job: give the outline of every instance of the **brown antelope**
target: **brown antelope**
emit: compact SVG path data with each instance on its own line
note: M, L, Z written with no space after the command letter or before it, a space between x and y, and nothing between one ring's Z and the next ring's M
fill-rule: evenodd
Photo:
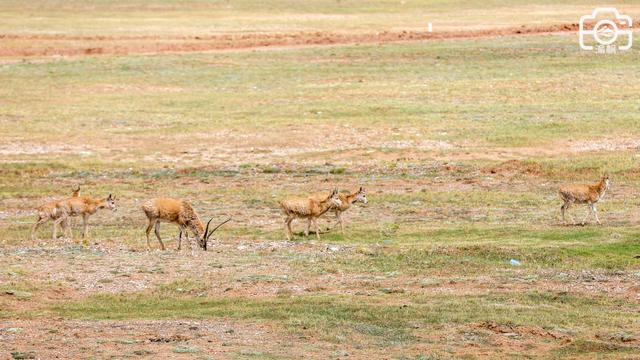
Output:
M349 209L351 205L357 202L361 202L367 204L366 190L361 186L358 191L349 194L339 193L338 196L341 201L341 205L332 209L335 214L341 229L341 232L344 236L344 230L343 219L342 215L345 211ZM327 192L320 192L312 195L313 199L319 200L327 197L329 193Z
M206 251L208 238L222 225L231 220L230 218L221 223L209 232L209 225L212 219L208 221L205 228L199 216L189 202L183 200L167 198L159 198L150 200L141 207L149 221L146 231L147 248L151 249L149 236L151 229L155 227L155 234L161 246L161 250L166 250L160 235L160 221L176 224L180 230L177 249L180 250L181 246L182 233L185 234L190 249L192 248L190 239L187 230L190 230L194 235L199 246Z
M52 238L56 240L57 234L57 226L61 224L66 236L71 237L69 222L69 217L82 216L83 222L83 238L88 237L88 218L97 212L97 210L107 208L113 211L117 211L116 201L115 197L110 194L107 198L100 199L96 199L89 197L71 197L63 200L50 202L38 207L37 212L38 218L32 229L31 235L31 239L35 239L35 233L40 226L50 220L53 220L53 231Z
M280 202L280 206L285 216L284 224L287 240L290 240L293 235L291 228L291 223L294 218L302 218L308 220L305 232L305 237L307 237L309 232L309 227L313 222L318 241L320 238L320 234L317 223L317 219L326 212L342 205L336 188L324 198L318 200L313 197L288 198Z
M610 185L609 175L605 174L598 183L592 185L584 184L568 184L560 186L558 193L564 203L561 208L562 220L566 225L565 213L570 207L573 204L586 204L589 206L590 210L582 221L583 226L591 213L595 214L596 222L600 224L596 207L596 203L602 200ZM573 220L575 226L575 217Z

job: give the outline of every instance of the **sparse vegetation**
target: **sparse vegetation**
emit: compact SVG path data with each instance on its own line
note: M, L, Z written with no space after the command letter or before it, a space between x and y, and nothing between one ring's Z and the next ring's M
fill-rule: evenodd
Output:
M640 91L638 50L604 58L579 52L572 32L494 36L498 24L525 32L534 25L571 24L592 7L581 2L525 1L255 1L117 1L23 2L3 1L0 29L0 275L0 358L176 356L247 358L383 358L393 354L399 359L501 358L634 358L640 349L638 316L640 272L639 125L637 95ZM161 196L188 199L203 216L235 219L210 238L208 252L146 251L144 201ZM70 246L61 239L28 241L37 205L69 196L78 185L84 194L118 194L118 212L94 215L90 243ZM330 32L350 34L421 31L432 20L436 31L468 32L487 26L485 36L469 38L296 47L273 44L262 51L197 51L214 36L250 37L256 33L274 34L281 40L304 31L331 40ZM279 199L331 189L352 190L365 186L369 203L353 205L344 215L349 225L345 235L333 228L333 215L319 218L322 240L284 240ZM591 182L608 171L613 182L599 208L603 225L562 226L557 190L562 183ZM616 6L638 19L640 6L620 1ZM177 248L177 228L167 227L164 241ZM81 222L71 219L72 232L81 229ZM75 56L53 56L60 49Z

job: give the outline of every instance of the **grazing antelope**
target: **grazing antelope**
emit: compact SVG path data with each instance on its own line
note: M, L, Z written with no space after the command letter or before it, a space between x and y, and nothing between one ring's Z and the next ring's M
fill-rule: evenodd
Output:
M598 183L592 185L584 184L568 184L560 186L558 193L564 203L561 208L561 212L563 221L566 225L565 213L570 207L573 204L586 204L589 206L590 210L582 221L583 226L591 213L592 212L595 216L597 224L601 224L597 213L596 205L604 196L610 185L609 175L605 174ZM575 217L573 220L575 226Z
M117 211L116 201L115 197L110 194L107 198L100 199L96 199L89 197L71 197L63 200L50 202L42 205L37 209L38 218L32 229L31 235L31 239L35 241L35 233L40 226L50 220L53 220L53 231L52 238L57 239L57 225L62 226L65 233L68 237L71 237L70 229L68 221L69 217L82 216L83 222L83 229L82 238L88 237L88 218L97 212L97 210L107 208L113 211Z
M187 229L190 230L194 235L199 246L206 251L208 238L222 225L231 220L231 217L221 223L209 232L209 225L212 219L208 221L205 228L199 216L189 202L183 200L167 198L159 198L150 200L141 207L149 221L146 231L147 248L151 250L149 235L153 227L155 227L155 234L161 246L161 250L166 250L160 235L160 223L162 221L176 224L180 230L177 250L181 249L182 232L185 234L190 249L192 248Z
M351 205L357 202L361 202L367 204L366 190L361 186L358 191L349 194L339 193L338 196L341 201L341 205L332 209L336 216L338 223L340 224L341 232L344 236L344 230L343 219L342 215L345 211L349 209ZM317 200L319 200L326 197L329 193L327 192L322 192L311 195Z
M326 212L342 205L336 188L332 192L323 198L317 199L313 197L299 198L289 198L281 201L280 206L285 216L284 224L287 240L290 240L292 235L291 224L294 218L303 218L308 220L305 232L305 237L307 237L309 232L309 227L313 222L318 241L320 238L319 231L317 223L317 219Z

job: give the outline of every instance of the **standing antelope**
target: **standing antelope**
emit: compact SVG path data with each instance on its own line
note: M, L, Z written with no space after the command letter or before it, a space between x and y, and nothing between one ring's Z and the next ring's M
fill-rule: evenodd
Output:
M161 246L161 250L166 250L160 235L160 221L176 224L180 230L177 250L181 250L181 245L182 233L184 232L190 249L192 248L190 239L187 230L191 230L194 235L199 246L206 251L208 238L222 225L231 220L230 218L221 223L209 233L209 225L212 219L208 221L205 228L200 218L189 202L183 200L167 198L159 198L150 200L141 207L149 221L146 231L147 248L151 250L149 235L153 227L155 227L155 234Z
M584 184L568 184L560 186L558 193L564 203L561 208L561 212L563 221L566 225L565 213L570 207L573 204L586 204L589 206L590 210L582 221L583 226L591 213L592 212L595 216L597 224L601 224L597 213L596 205L604 196L610 185L609 175L605 174L598 183L592 185ZM575 217L573 220L575 226Z
M89 197L83 197L75 196L63 200L50 202L42 205L37 209L38 218L32 229L31 235L31 239L35 241L35 233L40 226L50 220L53 220L53 231L52 238L56 240L57 234L57 226L61 225L66 236L71 237L69 222L69 217L82 216L83 222L83 229L82 238L88 237L88 218L97 212L97 210L107 208L116 211L117 209L115 197L110 194L107 198L100 199L96 199Z
M308 236L310 224L313 222L318 241L320 238L319 231L317 223L317 219L327 211L342 205L336 188L329 195L319 199L313 197L301 198L289 198L281 201L280 206L285 216L284 224L287 240L290 240L293 235L291 228L291 223L294 218L303 218L308 220L305 232L305 237Z
M351 205L357 202L361 202L367 204L366 190L361 186L358 191L348 194L339 193L338 195L341 202L341 205L332 209L336 216L338 223L340 224L341 232L344 236L344 230L343 219L342 215L345 211L349 209ZM328 192L320 192L312 195L313 199L319 200L327 197Z

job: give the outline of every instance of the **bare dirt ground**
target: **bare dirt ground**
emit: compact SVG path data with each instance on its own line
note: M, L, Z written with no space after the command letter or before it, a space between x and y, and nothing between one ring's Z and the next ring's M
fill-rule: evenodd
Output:
M44 343L48 344L38 354L38 358L80 358L91 354L99 358L148 358L152 356L161 356L166 359L185 359L198 358L191 352L203 352L214 358L262 358L266 356L282 358L346 358L365 359L373 357L380 359L392 359L397 348L362 349L359 344L336 345L305 335L295 336L263 324L233 321L169 320L137 321L66 321L60 320L30 321L20 320L3 322L4 338L19 347L28 348ZM447 326L428 328L417 331L423 339L422 344L402 348L403 353L416 355L427 352L443 351L449 346L457 344L456 356L477 356L481 357L507 359L512 351L533 356L537 353L571 343L570 336L536 327L513 327L507 328L491 323L480 323L467 326ZM522 340L524 336L531 340Z
M228 297L271 298L275 296L300 296L320 292L333 295L375 296L382 289L394 289L404 297L395 299L392 293L386 303L405 307L411 295L438 295L459 296L518 291L534 289L578 293L599 294L634 302L640 301L640 289L629 273L614 274L602 272L567 272L559 282L557 273L540 272L538 280L530 281L524 272L520 281L502 280L498 277L469 277L452 281L444 268L440 275L444 282L428 286L416 282L415 277L345 276L338 274L312 275L299 268L291 267L281 260L290 250L304 256L325 257L348 253L355 254L355 246L331 246L321 243L226 241L216 243L210 252L168 251L139 252L120 247L115 244L93 244L86 250L70 247L44 247L37 250L20 248L5 249L2 255L2 264L18 264L28 272L28 279L38 288L26 298L20 293L5 292L0 295L0 303L4 309L28 315L60 302L76 300L103 293L123 294L151 290L202 270L197 279L208 285L203 288L181 290L203 298L224 296ZM292 330L262 322L229 319L197 320L77 321L48 316L31 319L5 318L0 323L0 355L18 351L25 355L38 348L37 358L76 358L90 356L101 358L162 356L166 358L193 358L192 352L205 353L216 358L259 357L268 354L291 358L326 358L328 353L331 357L368 358L393 358L394 351L402 349L402 354L445 353L454 348L453 356L472 355L483 358L508 358L515 353L532 356L570 345L574 339L573 334L562 329L548 329L537 326L516 326L487 322L458 325L453 324L416 327L413 334L421 340L400 348L360 344L336 344L301 330L292 334ZM622 346L640 346L640 339L602 332L592 340ZM0 274L3 284L11 283L22 275L9 273Z
M27 269L30 282L52 285L46 286L38 302L9 301L9 310L21 311L48 302L85 297L101 293L115 294L147 290L185 278L185 274L196 274L198 269L206 269L196 280L207 279L207 285L197 290L197 296L247 296L268 297L283 293L301 295L323 288L323 293L373 295L381 288L400 288L417 294L432 295L440 294L465 295L499 289L506 290L506 285L515 290L533 287L542 289L569 290L587 294L601 294L631 301L640 301L640 290L634 282L634 275L626 272L612 273L601 271L568 271L558 280L553 272L541 270L538 275L541 280L518 283L500 282L498 277L474 277L458 282L443 283L433 287L426 287L411 276L386 278L367 275L349 277L339 274L311 274L293 266L281 259L292 254L320 259L337 255L364 257L362 249L380 249L380 245L363 246L353 245L330 245L322 242L298 243L283 241L218 241L209 252L183 250L175 251L175 242L169 242L169 251L144 251L114 248L117 244L92 244L87 251L69 247L52 247L35 250L20 248L6 252L3 262L7 264L20 264L20 268ZM428 274L436 278L446 278L448 271L444 269ZM9 271L1 276L7 283L19 276ZM4 293L3 300L21 300L12 294ZM260 256L258 261L251 261L251 254Z
M0 144L0 154L8 163L25 155L55 156L66 155L89 156L98 155L104 159L123 162L134 162L139 160L138 151L145 151L142 160L149 162L157 161L184 166L196 166L204 163L214 166L249 163L264 164L277 163L294 158L299 162L324 164L328 153L335 163L350 163L357 162L356 166L375 165L388 160L405 161L435 160L452 162L474 160L504 161L511 160L523 160L533 157L548 157L608 151L632 151L640 149L640 140L627 137L607 137L595 140L572 140L551 141L543 146L501 147L485 144L481 141L459 142L426 139L419 129L407 126L391 128L380 127L374 128L347 125L317 124L312 134L306 125L293 125L282 128L248 132L233 129L186 135L180 133L157 136L157 145L141 141L134 141L129 137L97 139L88 144L82 137L68 138L66 142L49 142L45 144L31 141L13 141ZM408 140L389 140L390 132ZM175 145L168 150L161 145L169 141ZM314 140L319 136L323 138L322 143Z
M336 345L305 335L292 336L283 331L263 324L234 321L172 320L126 321L77 321L49 320L39 321L17 320L0 323L4 327L2 337L20 347L27 348L46 343L38 353L38 358L81 358L90 354L100 358L149 358L153 356L161 356L166 359L184 359L199 358L191 352L203 352L214 358L263 358L267 356L282 358L305 358L324 359L328 358L383 359L394 359L394 352L401 349L392 347L363 350L359 344ZM465 326L436 326L415 331L423 340L420 344L401 348L404 354L414 354L442 352L453 346L457 348L452 356L459 357L466 356L497 359L509 359L516 353L530 357L571 343L571 336L559 331L550 331L536 326L506 326L488 322L482 322ZM619 340L619 344L632 345L629 341ZM610 340L606 334L603 339Z
M0 40L8 43L0 49L0 57L69 56L104 54L126 55L135 54L152 54L219 51L223 50L326 45L382 43L450 39L526 35L577 31L578 23L541 26L523 26L494 29L434 32L398 31L384 31L372 33L345 33L324 31L289 33L261 33L193 36L86 36L55 34L24 35L20 34L0 34Z

